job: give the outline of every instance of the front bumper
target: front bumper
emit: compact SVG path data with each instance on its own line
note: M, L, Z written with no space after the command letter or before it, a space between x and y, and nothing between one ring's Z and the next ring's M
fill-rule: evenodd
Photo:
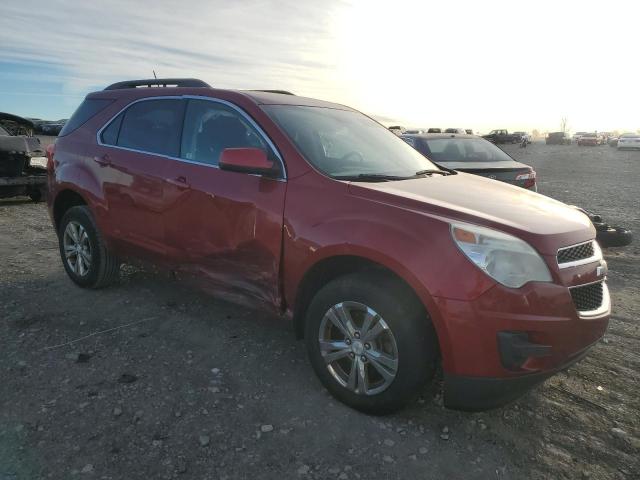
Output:
M483 411L503 406L517 399L536 386L555 374L568 368L586 356L590 346L569 359L566 364L554 369L531 374L514 377L501 378L489 377L473 377L444 374L444 403L447 408L465 411Z
M466 410L480 410L497 407L516 399L533 386L581 359L587 352L605 333L610 315L610 302L608 292L604 295L603 304L597 311L581 313L577 312L568 287L552 283L531 283L519 289L509 289L498 284L473 301L464 301L441 298L436 298L438 309L446 329L445 335L440 335L445 385L445 403L447 407Z

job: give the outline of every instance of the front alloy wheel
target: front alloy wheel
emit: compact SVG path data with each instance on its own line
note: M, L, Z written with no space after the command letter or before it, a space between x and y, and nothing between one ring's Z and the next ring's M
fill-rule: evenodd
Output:
M396 377L398 366L398 352L394 335L385 321L375 310L359 302L344 301L335 305L328 310L321 321L318 338L321 354L332 377L342 386L357 394L366 395L374 395L386 390Z
M311 364L322 383L332 395L342 402L356 409L373 414L386 414L398 409L415 397L433 375L438 348L435 332L425 309L411 289L396 278L376 270L345 275L329 282L316 293L306 311L305 320L305 339Z

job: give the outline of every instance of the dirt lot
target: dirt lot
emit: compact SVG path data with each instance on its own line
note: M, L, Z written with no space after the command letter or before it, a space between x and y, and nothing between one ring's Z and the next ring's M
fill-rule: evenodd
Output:
M280 320L222 302L173 281L167 276L126 267L120 286L101 291L84 291L71 284L61 267L56 241L44 205L13 199L0 205L0 480L54 478L139 479L330 478L525 479L631 479L640 477L640 240L626 249L606 251L614 309L608 334L584 361L550 380L510 407L484 413L470 414L446 410L429 389L416 404L395 415L378 419L354 412L333 400L314 377L301 342L295 340L290 326ZM608 147L548 146L536 143L526 149L510 148L515 157L537 168L542 193L601 212L608 221L640 231L639 204L640 152L619 152Z

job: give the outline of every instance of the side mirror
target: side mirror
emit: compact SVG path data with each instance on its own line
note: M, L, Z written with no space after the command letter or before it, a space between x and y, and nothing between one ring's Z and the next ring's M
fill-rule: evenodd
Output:
M221 152L219 160L219 168L224 170L247 173L260 174L274 174L274 162L268 159L267 153L263 150L258 148L227 148Z

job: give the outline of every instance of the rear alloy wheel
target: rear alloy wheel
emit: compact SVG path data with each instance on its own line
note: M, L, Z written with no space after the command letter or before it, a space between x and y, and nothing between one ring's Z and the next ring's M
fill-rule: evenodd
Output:
M329 392L342 402L358 410L373 414L386 414L398 409L417 396L433 374L438 351L436 336L424 307L407 287L389 276L370 272L366 274L352 274L333 280L319 290L307 310L305 322L305 339L311 363L317 375Z
M60 252L63 265L69 277L78 285L89 288L99 288L104 287L116 281L119 275L120 261L107 248L97 227L89 208L85 206L74 206L67 211L60 222L58 235Z
M70 221L66 226L63 235L63 245L66 262L68 267L72 272L80 277L86 276L90 270L92 262L92 248L87 231L82 225L75 221Z

